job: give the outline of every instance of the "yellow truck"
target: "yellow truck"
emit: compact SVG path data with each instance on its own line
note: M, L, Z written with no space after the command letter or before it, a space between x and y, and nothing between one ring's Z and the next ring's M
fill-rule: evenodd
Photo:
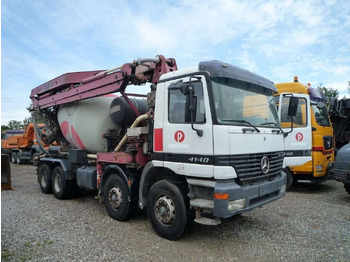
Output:
M293 122L295 127L307 125L307 112L310 112L311 116L311 133L312 141L311 160L300 166L287 166L284 170L287 175L287 188L290 188L293 184L299 180L321 181L328 177L332 165L334 161L334 141L333 130L326 106L327 97L319 90L311 87L310 84L305 85L299 82L297 77L295 77L293 82L275 84L277 88L276 101L278 101L277 97L282 93L296 93L308 95L310 99L310 109L306 110L306 104L298 106L302 108L300 114L296 116ZM282 129L290 129L291 125L290 119L282 113L281 124ZM294 144L302 143L303 137L303 133L297 133L296 135L290 138ZM285 151L286 156L292 156L296 153L292 151Z

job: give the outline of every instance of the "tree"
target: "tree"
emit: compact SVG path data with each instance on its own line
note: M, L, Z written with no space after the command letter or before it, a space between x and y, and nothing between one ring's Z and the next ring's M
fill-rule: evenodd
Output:
M9 130L10 129L9 126L5 125L1 125L1 132L6 131L4 130Z
M10 120L8 124L9 129L24 129L24 125L23 122L15 120Z
M45 117L43 117L45 116L39 113L36 113L36 119L37 123L46 123L47 121ZM25 118L23 121L25 124L32 123L33 123L33 116L31 115L30 116ZM28 110L30 114L32 114L32 102L26 109Z

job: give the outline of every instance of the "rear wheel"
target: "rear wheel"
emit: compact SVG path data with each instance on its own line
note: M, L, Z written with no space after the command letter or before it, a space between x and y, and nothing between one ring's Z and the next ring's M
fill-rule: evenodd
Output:
M184 187L178 182L170 180L161 180L154 184L150 189L147 202L147 210L149 219L154 230L161 237L171 240L176 240L183 236L192 224L193 220L192 212L191 212L188 198Z
M16 152L11 152L11 163L16 164L17 162L17 156Z
M124 221L128 219L136 212L137 208L137 201L130 201L130 192L128 186L124 180L116 174L112 174L112 175L108 177L103 191L104 204L105 204L108 214L114 219L120 221Z
M52 193L52 169L46 164L42 164L39 166L38 173L38 181L42 192L46 194L48 194Z
M58 166L54 168L52 175L52 189L54 194L57 199L64 199L72 197L77 193L77 189L76 182L75 180L66 180L64 176L63 169L59 166Z
M21 159L21 153L19 152L18 151L16 155L17 159L17 164L21 165L21 163L22 165L24 161Z

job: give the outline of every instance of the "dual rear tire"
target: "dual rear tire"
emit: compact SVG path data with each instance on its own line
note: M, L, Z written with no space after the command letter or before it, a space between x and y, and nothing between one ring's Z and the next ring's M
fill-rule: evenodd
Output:
M17 153L15 152L11 152L11 163L16 164L17 164Z
M65 179L62 167L57 166L52 169L49 165L45 164L40 164L38 171L38 180L42 193L49 194L53 193L57 199L63 199L70 198L74 196L78 193L79 189L77 185L75 180L67 180Z

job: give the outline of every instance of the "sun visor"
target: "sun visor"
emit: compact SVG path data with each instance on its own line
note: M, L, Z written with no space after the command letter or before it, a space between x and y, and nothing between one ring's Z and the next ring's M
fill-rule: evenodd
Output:
M258 85L264 87L273 91L277 93L277 89L273 82L263 77L249 71L233 65L215 60L210 61L204 61L199 63L199 71L205 71L209 73L211 77L217 77L228 78L250 83Z

